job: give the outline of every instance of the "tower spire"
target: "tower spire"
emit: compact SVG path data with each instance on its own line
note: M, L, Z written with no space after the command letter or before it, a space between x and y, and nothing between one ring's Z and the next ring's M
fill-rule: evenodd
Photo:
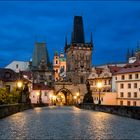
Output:
M67 36L65 36L65 46L67 46Z
M84 33L83 22L82 16L75 16L74 19L74 23L72 37L72 43L85 43L84 37Z
M92 32L91 33L91 40L90 41L93 46L93 41Z
M132 49L131 53L131 57L135 56L134 55L134 50Z
M130 57L130 52L128 47L126 58L127 62L128 61Z

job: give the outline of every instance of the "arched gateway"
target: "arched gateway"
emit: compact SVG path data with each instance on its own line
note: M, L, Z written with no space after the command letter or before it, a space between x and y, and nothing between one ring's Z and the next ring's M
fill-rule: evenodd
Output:
M60 89L55 93L56 97L56 105L72 105L73 103L73 96L71 92L71 91L64 87Z

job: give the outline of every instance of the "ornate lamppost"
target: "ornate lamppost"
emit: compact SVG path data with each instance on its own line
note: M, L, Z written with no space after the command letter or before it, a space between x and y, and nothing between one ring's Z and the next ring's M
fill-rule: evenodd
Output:
M97 87L99 91L99 98L98 103L100 106L101 102L100 96L102 85L102 84L103 83L99 82L97 83Z
M18 89L20 92L20 96L19 103L22 103L22 91L23 93L22 89L23 85L22 81L18 81L17 84Z

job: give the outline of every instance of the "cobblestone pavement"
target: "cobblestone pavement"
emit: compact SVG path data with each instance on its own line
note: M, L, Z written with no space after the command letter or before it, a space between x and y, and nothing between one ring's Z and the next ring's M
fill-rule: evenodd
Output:
M140 121L132 119L114 115L106 113L87 110L82 110L75 107L45 107L43 108L36 108L32 110L27 110L23 112L20 112L0 120L0 139L66 139L64 140L73 139L140 139Z

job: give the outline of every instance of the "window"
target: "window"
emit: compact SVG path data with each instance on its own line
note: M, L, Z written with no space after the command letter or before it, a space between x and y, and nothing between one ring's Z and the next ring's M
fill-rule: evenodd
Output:
M128 102L127 100L127 106L130 106L131 105L129 100Z
M123 74L121 77L121 80L124 80L125 78L125 76Z
M104 81L105 85L107 85L107 81L106 80Z
M131 88L131 84L129 82L128 84L128 88Z
M16 70L18 68L18 64L16 64Z
M120 87L121 89L125 87L124 86L123 84L120 84Z
M120 92L120 97L123 97L124 95L124 93L122 92Z
M138 79L139 75L137 74L135 74L135 79Z
M134 83L134 88L137 88L137 83Z
M56 64L58 64L58 61L56 59Z
M137 98L137 92L134 92L134 98Z
M131 92L128 92L128 97L131 97Z
M133 106L136 106L136 101L133 101Z
M83 84L84 82L84 78L82 77L80 77L80 83Z
M132 74L130 74L129 77L129 79L132 79Z
M123 105L123 101L120 101L120 105Z
M117 80L117 77L114 78Z

